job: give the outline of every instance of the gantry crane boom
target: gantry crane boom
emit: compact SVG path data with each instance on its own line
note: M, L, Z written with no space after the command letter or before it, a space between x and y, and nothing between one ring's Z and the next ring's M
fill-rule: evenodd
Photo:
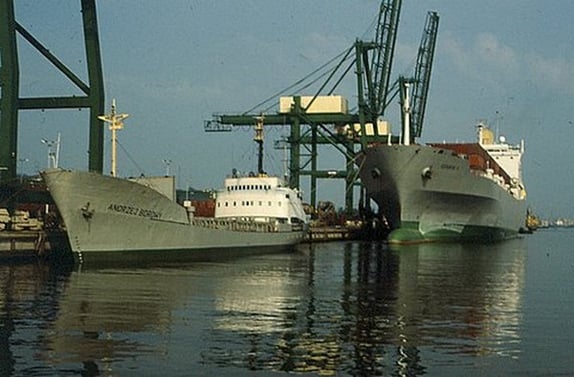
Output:
M373 80L373 92L371 95L373 98L372 107L378 115L383 115L388 92L392 65L399 21L400 11L402 0L388 0L382 3L380 8L376 30L375 41L377 48L372 64Z
M345 207L350 214L353 206L353 187L356 183L357 175L354 167L355 147L358 142L364 148L371 142L383 142L392 136L385 134L379 134L378 122L388 104L389 85L402 0L382 0L379 9L374 39L370 41L357 40L352 48L345 51L339 64L329 72L327 81L319 88L311 100L302 105L301 95L293 95L290 110L274 114L265 113L265 126L276 125L290 125L290 134L287 140L290 145L290 161L289 174L290 184L295 187L300 187L300 175L310 175L311 191L311 205L316 205L316 178L344 178L346 183L345 196ZM345 76L355 65L358 110L354 114L347 111L323 112L309 111L317 98L323 94L327 83L342 69ZM251 113L253 109L238 115L217 115L205 124L205 131L230 131L232 126L255 125L260 113ZM345 170L334 170L322 171L317 168L318 144L331 144L345 156L346 165ZM334 89L341 82L342 76L327 94L332 95ZM367 132L368 123L374 131ZM306 148L307 155L302 153L301 147ZM354 60L351 58L354 50ZM355 126L360 124L360 130ZM307 162L301 162L307 158Z
M364 149L367 143L365 128L366 123L376 124L378 120L384 113L387 102L386 100L389 89L390 76L399 21L399 17L402 0L383 0L379 9L374 42L365 42L358 39L355 43L355 58L357 82L358 114L361 127L361 143Z
M428 12L419 50L415 70L414 85L412 99L411 137L416 138L421 136L427 100L434 54L438 29L439 17L436 12Z

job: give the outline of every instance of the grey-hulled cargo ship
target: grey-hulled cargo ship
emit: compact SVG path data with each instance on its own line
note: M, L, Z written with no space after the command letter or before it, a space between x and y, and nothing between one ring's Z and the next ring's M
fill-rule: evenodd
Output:
M398 243L453 240L458 241L470 240L493 241L516 236L525 225L526 207L526 195L521 172L521 157L524 151L524 144L509 145L503 136L495 140L493 133L485 124L478 124L478 141L474 143L396 144L375 144L368 147L358 158L361 180L371 198L378 204L380 213L390 229L389 242Z
M102 175L98 173L55 169L42 172L42 176L64 222L71 248L80 261L90 253L129 251L182 251L268 247L284 247L298 243L304 238L307 228L307 218L304 212L300 193L283 185L277 177L262 176L232 177L225 179L225 189L217 195L215 217L195 217L191 203L179 204L162 189L171 185L147 179L138 181Z
M167 252L173 255L177 251L202 251L266 248L285 248L305 239L308 227L308 217L304 211L301 192L288 186L282 179L263 173L262 157L259 158L258 172L241 176L234 171L233 175L225 179L224 189L217 193L215 201L215 212L213 217L195 217L195 209L187 199L181 206L176 200L174 176L157 177L118 178L116 174L115 147L115 131L122 128L122 121L128 114L116 114L114 101L111 114L100 118L112 124L112 177L92 172L49 169L41 174L63 220L71 248L77 260L82 261L89 256L120 252L136 252L143 256L145 251ZM262 156L262 123L257 123L255 140L260 144L260 156Z

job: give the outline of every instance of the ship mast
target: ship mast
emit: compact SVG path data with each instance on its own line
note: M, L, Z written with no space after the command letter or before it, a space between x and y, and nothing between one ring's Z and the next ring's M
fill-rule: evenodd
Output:
M399 78L400 85L402 118L402 141L403 145L410 145L411 139L411 102L410 93L411 81L403 77Z
M130 114L116 114L116 104L115 99L113 99L110 114L98 116L98 120L99 119L109 124L109 129L111 130L112 136L111 145L112 143L111 169L111 176L116 177L117 175L117 138L116 131L123 129L123 120L127 118Z
M258 145L258 175L264 175L263 164L263 128L264 116L262 115L256 117L255 133L254 140Z

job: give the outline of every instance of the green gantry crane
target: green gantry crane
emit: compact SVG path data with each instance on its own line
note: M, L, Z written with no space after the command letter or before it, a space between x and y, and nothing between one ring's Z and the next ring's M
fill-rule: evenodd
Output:
M439 23L439 15L435 12L428 12L415 67L415 74L413 79L409 79L402 77L399 78L399 82L401 98L400 99L402 105L406 100L405 83L410 82L414 85L412 93L410 107L412 115L410 121L410 142L414 142L415 138L419 138L422 132L429 88L430 88L430 81ZM404 125L405 119L403 114L402 120Z
M294 187L300 187L300 176L309 176L311 181L310 200L312 206L316 207L317 203L316 192L317 180L321 178L334 178L345 179L345 210L349 215L353 210L353 187L357 180L357 172L353 162L356 154L356 146L364 147L371 142L387 142L388 134L378 135L378 122L388 104L387 99L401 4L401 0L384 0L380 5L374 41L368 42L357 40L352 47L343 53L340 61L332 70L324 84L320 87L312 98L304 104L300 95L291 96L293 100L289 109L276 114L246 113L235 115L218 115L205 123L205 131L230 131L233 126L255 125L258 119L263 118L265 126L282 125L290 125L290 134L287 140L290 146L289 183ZM351 113L340 112L334 113L324 113L310 112L314 102L322 95L332 95L344 76L355 67L358 97L358 111ZM328 144L333 146L345 156L346 165L344 170L326 171L317 169L318 147L322 144ZM370 123L374 132L367 134L367 126ZM336 81L331 88L327 88L331 81ZM346 128L349 132L336 132ZM302 153L302 148L306 149L307 153ZM342 76L335 76L342 71ZM266 103L275 96L261 103ZM354 125L359 124L358 130Z
M81 6L88 77L88 84L76 75L15 19L14 10L14 0L0 0L0 147L0 182L9 180L13 181L17 174L17 162L18 114L20 110L90 108L89 143L89 170L102 172L103 166L103 153L104 129L101 121L97 116L104 113L105 100L96 11L95 0L81 0ZM85 95L49 97L19 98L19 81L20 77L17 42L15 38L19 35L41 54L81 91Z

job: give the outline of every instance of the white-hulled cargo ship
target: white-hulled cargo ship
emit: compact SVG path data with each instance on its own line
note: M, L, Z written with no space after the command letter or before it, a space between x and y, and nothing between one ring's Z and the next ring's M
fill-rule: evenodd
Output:
M485 124L479 124L477 143L400 144L396 145L385 144L371 145L358 157L361 180L369 195L378 205L380 214L387 223L390 230L388 241L394 243L437 241L463 241L467 240L490 241L500 240L514 236L525 226L526 206L526 195L521 172L521 158L524 151L524 143L509 145L503 137L495 141L493 133Z
M195 217L191 205L183 206L177 203L172 196L157 187L169 187L170 183L161 185L149 186L150 179L136 181L89 172L52 169L41 173L43 178L63 220L68 236L71 249L80 261L92 254L110 252L139 251L143 257L145 251L163 251L167 252L268 247L285 247L302 241L307 231L307 217L304 212L300 192L286 186L278 178L262 175L243 177L230 177L225 180L225 189L216 196L216 217ZM173 177L166 177L168 181L173 182Z
M181 205L176 200L174 176L125 179L116 177L116 131L121 129L127 114L117 114L114 99L111 114L99 117L109 123L112 134L112 177L92 172L49 169L41 174L63 220L71 248L77 260L82 261L89 256L102 256L106 253L135 252L144 256L146 251L174 254L179 251L204 251L212 254L221 249L229 250L263 248L284 248L300 242L305 238L308 228L308 217L304 211L301 193L296 189L288 187L282 179L264 174L262 164L263 120L258 118L255 141L260 145L258 173L240 177L234 172L232 176L225 179L224 189L217 194L215 215L211 217L195 217L194 208L188 200Z

